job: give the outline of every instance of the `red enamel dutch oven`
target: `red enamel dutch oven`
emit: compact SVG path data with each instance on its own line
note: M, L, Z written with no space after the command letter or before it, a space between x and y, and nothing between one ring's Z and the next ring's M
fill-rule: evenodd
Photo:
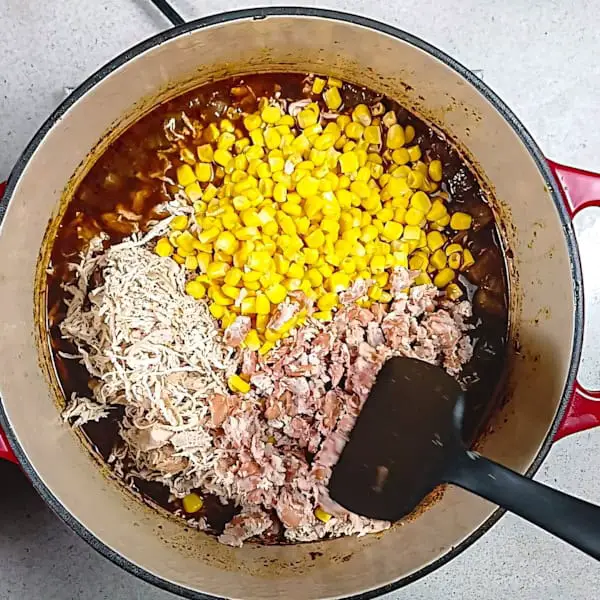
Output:
M0 328L3 362L0 377L1 456L19 463L43 498L65 522L105 556L146 580L189 598L306 599L353 597L370 598L411 582L445 563L483 534L503 513L488 502L450 486L441 500L415 519L379 535L279 547L248 544L240 549L225 547L201 532L191 531L133 498L100 466L58 414L62 401L50 359L45 328L45 270L59 221L75 187L105 147L129 125L160 102L216 78L259 72L322 72L374 89L397 100L452 138L488 191L506 249L510 284L510 350L506 403L490 418L489 431L479 443L481 453L521 473L533 476L554 440L600 423L599 394L584 389L576 380L582 342L583 312L582 281L577 246L571 221L576 211L600 201L600 177L547 161L527 131L508 108L480 79L441 51L407 33L381 23L352 15L317 9L267 8L222 14L179 25L132 48L103 67L69 96L36 134L15 167L3 196L8 206L0 234L0 296L4 299Z

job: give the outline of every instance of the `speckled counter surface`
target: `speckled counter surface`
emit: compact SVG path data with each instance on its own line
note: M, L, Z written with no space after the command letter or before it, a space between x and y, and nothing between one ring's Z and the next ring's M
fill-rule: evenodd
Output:
M508 2L465 0L458 2L426 0L416 3L351 0L345 3L329 1L325 6L366 15L400 27L433 43L472 69L482 70L485 81L509 104L550 158L592 170L600 170L600 68L597 32L591 24L598 5L592 0L573 0L569 2L512 0ZM65 87L73 87L119 52L169 25L147 0L0 0L0 180L5 179L26 142L63 97ZM48 510L15 466L0 463L0 600L93 600L166 600L174 597L128 575L93 551ZM448 600L452 599L503 600L589 600L599 597L600 565L516 517L505 516L490 532L446 566L414 584L388 596L392 600ZM600 504L600 429L572 436L555 445L538 473L537 479ZM575 219L583 261L586 297L586 337L580 377L588 387L600 387L600 352L593 341L600 338L600 274L595 257L600 253L600 212L590 208ZM171 0L185 18L199 17L215 11L215 4L203 1ZM254 4L225 0L217 5L220 11Z

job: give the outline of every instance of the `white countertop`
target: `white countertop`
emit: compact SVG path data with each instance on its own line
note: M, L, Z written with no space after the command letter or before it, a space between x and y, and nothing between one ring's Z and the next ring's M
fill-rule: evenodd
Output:
M530 131L548 157L561 162L600 171L600 70L596 29L590 21L598 8L593 0L480 2L476 0L403 2L349 0L345 3L330 1L320 6L363 14L407 30L446 51L468 67L483 71L483 79L504 99ZM63 0L54 3L35 0L0 0L0 181L8 176L10 169L31 136L62 99L65 87L74 87L104 63L132 45L169 26L148 0ZM93 551L50 512L15 467L0 463L0 599L90 600L123 599L166 600L174 597L128 575ZM470 598L481 600L586 600L599 596L600 568L596 562L510 514L464 553L427 577L386 597L392 600L444 600ZM564 439L554 446L536 477L541 481L600 504L600 428ZM595 257L600 256L600 212L592 208L575 218L583 258L586 298L586 336L581 378L589 387L600 387L600 353L590 341L600 335L600 274ZM187 20L214 12L252 6L252 2L172 0L173 5ZM299 4L279 1L265 4Z

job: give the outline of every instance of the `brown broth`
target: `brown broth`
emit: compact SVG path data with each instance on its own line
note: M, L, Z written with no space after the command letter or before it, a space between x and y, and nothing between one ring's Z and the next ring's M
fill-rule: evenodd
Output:
M109 232L109 243L117 242L131 233L134 227L144 230L150 220L161 218L160 204L169 199L170 186L162 180L147 176L152 173L170 176L181 162L177 155L171 157L172 167L167 172L156 151L168 150L170 143L165 136L163 125L169 118L181 123L182 115L207 123L218 119L233 102L241 109L253 111L256 101L247 97L240 103L231 90L242 83L240 78L232 78L203 86L163 104L127 129L98 159L77 189L61 223L51 256L52 273L48 278L48 313L49 331L56 369L65 396L90 394L89 375L84 367L75 361L62 359L57 352L75 352L74 348L60 336L58 325L66 314L61 285L72 276L68 266L91 238L101 231ZM444 181L443 188L449 195L449 212L460 210L471 214L474 219L473 230L455 237L470 248L477 262L458 282L474 305L475 316L472 337L475 343L474 358L464 367L462 379L469 384L464 436L469 443L476 440L497 402L504 368L508 320L507 301L507 280L502 248L490 208L475 176L454 148L437 132L398 104L366 89L344 83L342 90L345 111L360 103L372 104L381 100L388 110L394 109L402 126L411 125L416 129L416 140L427 159L440 159L443 165ZM264 74L244 77L243 83L252 88L256 97L281 93L281 97L297 100L311 95L305 91L305 74ZM122 414L116 409L108 419L83 425L83 431L97 452L106 460L118 437L118 422ZM221 505L217 499L205 496L204 507L199 515L207 518L211 532L220 533L235 511L234 507ZM170 510L180 509L180 502L169 502L167 490L159 484L136 480L137 489L148 499ZM281 540L277 534L264 542Z

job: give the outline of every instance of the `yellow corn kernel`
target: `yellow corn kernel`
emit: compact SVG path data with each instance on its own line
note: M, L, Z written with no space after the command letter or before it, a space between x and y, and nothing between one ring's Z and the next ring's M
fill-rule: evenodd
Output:
M429 262L428 257L424 253L420 252L416 252L409 258L409 267L414 270L424 271L427 269Z
M285 287L281 284L276 284L267 288L266 288L264 292L270 302L274 304L279 304L285 299L287 295L287 291Z
M187 164L183 164L177 168L177 180L179 184L184 187L196 181L196 176L195 176L191 166Z
M248 349L255 351L261 347L261 341L257 329L251 329L246 336L244 340L244 343Z
M383 292L382 288L379 285L375 284L369 288L368 293L368 297L372 300L376 301L380 300Z
M227 263L215 261L209 264L207 270L207 274L210 279L220 279L224 278L226 274L230 267Z
M232 286L237 286L241 282L243 273L241 269L237 267L231 267L227 272L224 277L224 281L227 285Z
M445 216L435 221L435 225L443 229L445 227L449 224L451 219L450 215L446 214Z
M219 125L219 129L223 132L227 132L234 133L235 131L235 127L229 119L225 118L220 121Z
M201 188L197 181L192 183L185 186L184 191L186 195L191 202L195 203L202 198L203 193Z
M206 293L206 287L201 283L196 280L191 280L186 283L185 288L186 293L192 297L196 299L200 299L205 297Z
M234 134L230 132L224 131L219 137L217 143L217 147L220 149L230 150L233 146L236 140L236 138Z
M394 262L394 266L397 267L402 267L407 268L408 266L408 257L406 252L396 251L394 253L393 251Z
M411 125L407 125L405 128L404 132L405 136L405 143L409 143L413 141L415 137L416 133L414 127Z
M239 244L234 234L229 231L224 231L219 234L214 243L215 250L221 251L229 255L233 255L237 251Z
M352 112L352 120L360 124L365 127L370 125L372 121L372 116L370 111L367 105L363 104L358 104Z
M433 280L434 285L439 288L444 288L455 279L455 271L448 267L446 267L438 272L435 276Z
M383 115L382 120L383 124L388 128L397 123L397 117L394 111L389 111Z
M408 184L411 189L417 189L421 188L424 182L424 175L418 171L412 170L408 174L406 180Z
M287 197L287 187L282 183L278 183L274 185L273 194L273 199L278 202L281 203L285 202Z
M310 248L318 248L322 246L325 242L325 238L324 234L320 229L316 229L316 230L309 234L305 237L305 241L306 245Z
M274 124L278 122L282 115L280 108L277 106L265 106L261 113L261 117L264 122L270 124Z
M428 221L436 221L442 218L447 214L447 210L445 206L441 200L435 199L432 204L431 209L427 213L426 217Z
M429 249L433 252L443 247L444 243L444 238L440 232L432 231L427 234L427 244Z
M414 145L406 149L407 150L409 155L410 161L414 163L415 162L419 161L422 155L420 147L418 145Z
M257 227L253 226L245 226L247 227L242 227L236 230L234 234L237 239L242 241L253 240L259 236L259 232Z
M397 148L392 153L392 158L393 162L397 165L406 165L410 159L407 148Z
M218 288L212 288L212 300L217 304L223 306L230 306L234 304L234 300L226 295Z
M254 208L250 208L245 210L241 212L240 216L243 222L246 227L258 227L263 225L263 223L257 212Z
M422 272L415 278L414 283L417 285L430 285L432 282L431 278L426 272Z
M447 262L447 258L445 252L440 248L435 251L432 255L430 259L430 263L435 269L440 270L446 267ZM451 263L450 267L454 268Z
M327 281L326 284L330 292L338 293L346 289L350 286L350 280L349 275L342 271L335 271Z
M458 285L454 283L450 283L445 290L446 296L451 300L457 300L463 295L463 291L461 289Z
M336 138L334 135L327 133L323 133L317 137L314 141L313 145L315 149L322 151L328 150L333 147L336 140Z
M197 270L198 266L198 261L196 257L192 255L190 256L185 257L185 260L184 265L187 270L193 271Z
M471 227L472 223L472 218L469 214L462 212L456 212L451 215L450 224L451 228L457 231L463 230L467 230Z
M167 238L162 238L158 240L155 246L155 253L162 257L167 257L172 255L174 249L173 247Z
M304 275L305 271L303 265L293 261L290 265L288 270L286 274L288 278L298 279L302 279Z
M259 315L268 315L271 310L271 304L268 298L265 294L261 293L256 295L255 305L256 313Z
M212 303L209 307L209 311L214 318L217 319L221 319L225 313L226 309L225 307L214 303Z
M198 252L196 256L198 263L199 268L202 273L206 273L209 265L212 261L212 254L207 252Z
M245 210L251 207L251 202L248 197L242 195L238 195L233 198L232 202L235 209L240 212Z
M317 305L320 311L329 311L334 308L338 305L338 297L336 293L333 292L329 292L322 295L317 301Z
M231 375L228 379L228 385L230 389L234 392L238 392L244 394L248 393L250 390L250 384L243 379L239 375Z
M325 79L319 77L315 77L312 87L312 93L315 94L321 94L324 89L326 83Z
M279 148L281 141L281 135L278 131L271 128L269 128L265 131L264 138L265 144L267 148L271 150Z
M349 139L358 140L362 138L364 131L364 127L360 123L354 122L350 122L346 127L344 131L345 134Z
M431 210L432 204L429 198L425 193L421 191L416 191L412 196L410 200L410 205L415 208L419 210L425 215Z
M296 186L296 191L302 198L307 199L317 194L319 189L319 180L311 176L306 176L299 181Z
M212 162L213 158L213 148L211 144L205 144L197 147L197 154L198 158L201 162L208 163Z
M390 241L398 240L402 236L403 230L403 225L397 222L389 220L385 223L384 228L382 233L382 237Z
M342 103L342 99L338 87L329 87L323 94L323 99L325 103L330 110L335 110L339 109Z
M232 159L232 154L228 150L224 149L218 149L214 151L214 162L224 167L226 167Z
M463 257L461 270L464 271L471 267L475 262L474 258L470 250L468 249L464 249L463 252Z
M413 225L407 224L404 229L402 239L410 241L411 240L417 241L420 239L421 229L417 225Z
M384 270L386 266L386 262L385 257L380 255L376 255L371 259L370 264L370 268L374 273L380 272Z
M381 128L377 125L370 125L365 127L364 132L364 137L365 141L369 143L369 144L380 145L382 141Z
M400 148L404 145L405 141L404 131L400 125L396 123L391 126L388 130L386 138L386 147L392 150Z
M218 128L215 123L210 123L208 127L203 131L203 137L205 141L212 142L216 141L220 133Z
M242 316L243 315L251 315L256 314L256 298L252 296L247 296L242 299L240 306Z
M378 211L376 214L377 219L383 223L385 223L393 219L394 214L394 210L392 208L386 207Z
M365 243L370 242L374 240L378 237L378 232L377 228L373 225L367 225L361 229L361 234L359 239Z
M448 256L456 252L458 252L462 253L463 249L461 245L456 243L453 243L448 245L445 249L446 255Z
M212 201L211 200L216 197L218 189L211 183L204 189L203 198L206 202Z
M425 217L424 213L418 209L414 207L410 207L407 211L405 215L405 221L407 225L418 226Z
M428 174L431 180L435 182L440 182L442 179L442 165L441 161L436 159L431 161L428 166Z
M244 125L249 132L260 127L262 123L262 120L259 114L252 114L246 116L243 121Z
M198 512L202 509L203 505L203 501L201 497L195 493L188 493L182 500L182 505L185 512L189 514L193 514Z
M298 125L301 129L305 129L316 124L319 119L319 114L317 111L306 108L299 112L296 118Z
M250 145L250 141L248 137L243 137L243 138L236 140L236 142L234 146L235 151L239 154L241 154Z
M180 215L173 217L169 225L172 230L181 231L186 229L189 221L187 216L183 215Z
M317 288L323 284L323 277L319 270L315 268L310 268L306 273L306 278L309 282L312 287Z
M263 130L259 129L252 130L249 134L254 146L261 147L265 145ZM264 154L264 149L263 152Z
M448 256L448 266L453 269L456 270L460 269L461 264L461 260L462 256L460 252L456 252L451 254Z
M314 515L316 518L324 523L327 523L332 517L332 515L326 512L319 506L314 509Z
M259 350L259 354L262 356L266 355L274 346L275 344L272 342L268 341L263 343L263 344Z
M406 180L400 178L392 177L385 185L384 191L391 198L395 198L410 194L411 190Z
M237 299L240 294L240 288L234 286L228 285L224 285L221 287L221 291L228 297L233 299Z

